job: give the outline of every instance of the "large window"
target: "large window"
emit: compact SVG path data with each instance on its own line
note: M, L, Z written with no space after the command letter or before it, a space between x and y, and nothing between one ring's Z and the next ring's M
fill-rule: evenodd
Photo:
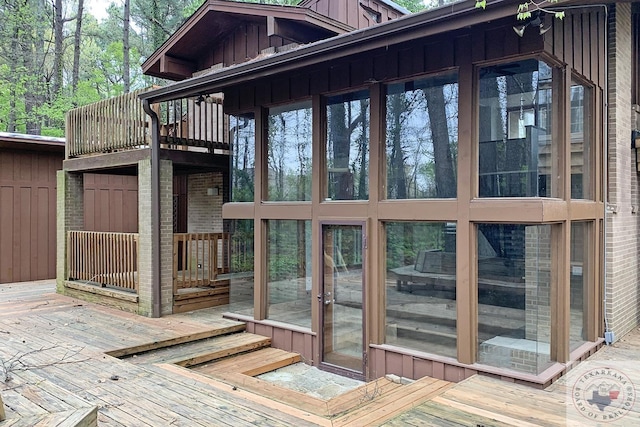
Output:
M478 263L478 362L485 364L532 374L539 374L551 365L550 354L551 324L551 225L496 224L478 224Z
M327 189L326 200L368 200L370 107L368 90L331 97L327 98L327 127L326 150L327 159L326 164Z
M312 139L312 126L311 101L306 102L269 109L268 120L268 151L267 155L268 169L268 201L311 201Z
M591 223L585 222L571 222L570 267L570 350L574 350L582 344L587 341L586 324L587 305L589 284L589 274L588 263L590 258L589 253L592 248L590 240L590 230Z
M591 128L592 118L591 97L592 89L573 80L571 88L571 97L570 101L571 115L571 141L571 199L593 199L593 192L592 177L594 160Z
M230 254L229 297L229 310L235 313L242 314L248 316L253 316L254 308L254 220L226 220L224 226L230 235Z
M479 197L554 197L557 190L556 158L552 141L552 70L546 63L534 59L480 68L479 123Z
M386 258L387 269L386 276L386 324L385 343L450 357L456 357L457 334L456 323L456 227L455 223L394 222L385 223L387 253Z
M421 80L394 84L387 86L386 107L386 186L388 199L445 198L456 198L457 133L458 129L458 93L457 74L449 74Z
M231 202L254 202L254 196L255 150L255 122L253 114L241 116L230 116L230 141L232 154L231 159Z
M268 306L267 318L270 319L304 327L311 328L311 221L283 220L271 220L267 222L268 236L267 264L268 270Z

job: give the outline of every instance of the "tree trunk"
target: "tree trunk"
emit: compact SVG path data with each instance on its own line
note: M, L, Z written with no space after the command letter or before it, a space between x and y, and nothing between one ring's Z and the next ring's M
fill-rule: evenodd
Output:
M449 198L456 197L456 179L449 138L448 125L445 106L446 105L442 86L424 89L426 98L433 143L435 167L436 189L436 197L441 198Z
M392 149L388 161L389 166L388 173L388 182L387 197L401 199L407 199L407 181L404 160L404 154L401 142L401 115L404 109L402 100L403 94L394 94L389 107L389 115L391 116L389 132L390 136Z
M64 21L62 15L62 0L55 0L54 7L54 58L53 69L52 88L50 96L51 100L55 100L59 94L62 87L63 69L62 70L63 48L63 31Z
M130 42L129 38L130 22L130 0L125 0L124 5L123 33L123 85L124 85L123 89L125 93L130 92Z
M78 5L76 21L76 28L74 38L74 57L73 61L72 82L72 92L74 99L76 95L79 77L80 56L81 42L81 34L84 4L84 0L78 0ZM75 100L74 103L75 106Z

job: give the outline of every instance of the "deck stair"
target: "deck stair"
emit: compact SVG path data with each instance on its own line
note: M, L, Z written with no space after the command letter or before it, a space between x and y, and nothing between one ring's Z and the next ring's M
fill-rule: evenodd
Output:
M271 339L263 336L245 332L236 332L228 335L218 336L184 343L138 354L131 355L127 360L131 363L138 364L148 364L169 363L184 367L189 367L265 348L271 346Z

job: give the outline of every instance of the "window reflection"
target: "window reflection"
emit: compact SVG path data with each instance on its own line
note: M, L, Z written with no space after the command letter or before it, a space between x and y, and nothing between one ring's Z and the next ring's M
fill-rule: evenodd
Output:
M423 80L388 85L386 101L386 125L387 199L444 198L456 198L457 133L458 129L458 93L457 74L433 77Z
M253 114L242 116L230 116L230 126L229 139L231 146L231 202L254 202L254 196L255 151L255 121Z
M551 138L552 96L552 69L543 62L534 59L482 68L480 72L479 130L479 197L553 197L555 190L555 163Z
M328 181L326 198L330 200L368 200L369 158L369 135L370 119L369 96L368 90L352 93L327 98L327 139L326 143L327 163L326 177Z
M268 167L268 201L311 201L312 142L312 126L311 101L269 109L268 120L268 151L267 155Z

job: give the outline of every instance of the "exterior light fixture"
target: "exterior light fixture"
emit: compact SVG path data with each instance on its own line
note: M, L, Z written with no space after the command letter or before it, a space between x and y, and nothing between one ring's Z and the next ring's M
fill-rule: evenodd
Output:
M513 26L513 30L519 37L523 37L524 32L527 26L535 27L539 28L539 34L542 35L549 31L551 28L551 24L546 28L543 27L544 21L544 17L540 11L533 11L531 17L529 21L521 25Z
M200 105L205 99L204 95L200 94L196 99L195 101L194 101L196 105L200 106Z

